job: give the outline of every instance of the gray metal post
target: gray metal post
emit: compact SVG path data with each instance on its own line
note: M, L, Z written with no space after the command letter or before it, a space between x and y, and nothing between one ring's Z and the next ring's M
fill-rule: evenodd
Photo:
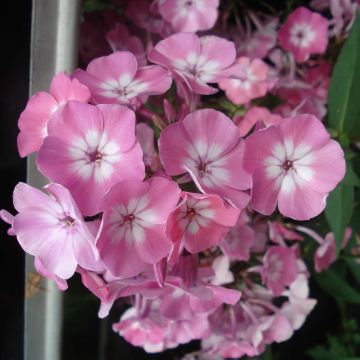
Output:
M80 6L81 0L33 0L31 46L30 79L30 95L40 90L47 90L54 74L61 71L72 71L77 63L77 51L78 29L80 18ZM55 284L51 281L43 280L40 290L25 299L24 360L59 360L61 355L62 297L62 293L58 291ZM27 165L27 183L39 188L47 182L38 172L35 165L35 156L30 156ZM27 282L34 270L32 256L26 256L26 278Z

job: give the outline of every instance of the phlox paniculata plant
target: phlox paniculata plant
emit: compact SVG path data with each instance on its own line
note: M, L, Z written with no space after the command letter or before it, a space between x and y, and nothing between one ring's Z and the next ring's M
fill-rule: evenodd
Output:
M298 7L282 22L272 15L226 6L221 1L189 0L120 1L124 12L99 15L99 19L84 18L81 44L93 47L91 53L80 47L82 66L71 74L61 73L54 76L50 89L32 95L19 119L18 149L22 158L36 152L38 169L50 182L41 190L20 182L14 191L15 216L2 209L0 214L25 252L34 256L36 269L42 275L56 282L60 290L67 289L67 279L79 272L83 285L101 301L99 316L105 318L118 298L127 298L131 305L112 328L128 341L150 352L161 352L196 339L202 342L198 353L186 355L185 359L218 359L261 355L269 344L286 341L301 327L317 302L309 294L309 271L303 256L304 236L313 238L319 244L314 256L315 270L320 273L336 260L336 241L333 232L321 237L303 221L315 218L325 210L328 196L345 176L344 152L338 142L332 139L324 124L331 63L324 55L333 36L346 30L332 19L333 31L329 33L329 20L319 12L326 1L313 8ZM352 232L348 229L343 242L344 248ZM355 9L347 21L352 21Z

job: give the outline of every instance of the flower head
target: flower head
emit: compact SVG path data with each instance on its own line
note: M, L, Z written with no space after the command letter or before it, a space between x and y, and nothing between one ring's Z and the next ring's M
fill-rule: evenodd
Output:
M279 40L280 44L284 49L289 51L293 54L296 61L303 62L307 60L311 54L321 54L325 52L328 42L328 20L319 14L314 12L312 12L304 7L299 7L289 15L286 23L279 29Z
M120 277L129 277L137 274L144 270L146 264L155 264L170 253L171 242L166 235L166 224L169 214L176 207L180 194L180 189L176 183L165 178L155 177L145 182L137 180L122 181L113 186L103 199L101 206L102 211L104 211L103 218L104 223L102 232L97 243L101 259L113 274Z
M68 279L73 275L78 265L90 270L96 270L98 255L95 245L95 238L89 230L68 190L61 185L53 183L45 187L49 195L26 184L19 182L14 191L14 206L19 213L14 218L13 227L18 240L24 251L38 258L43 269L61 279Z
M168 175L178 175L188 172L192 177L199 189L205 193L216 194L229 200L239 208L244 208L249 198L244 191L250 187L251 183L250 175L243 168L243 160L244 142L240 137L238 129L229 118L217 111L209 109L195 111L188 115L183 121L170 125L162 131L159 141L160 158Z
M219 0L163 0L159 2L159 11L164 20L170 22L176 32L194 32L202 30L207 30L213 27L217 19L218 15L217 9L219 5Z
M136 107L143 103L147 96L161 94L167 91L171 84L171 78L169 72L160 66L148 66L138 68L138 63L136 57L131 53L127 51L120 51L107 56L98 58L90 62L85 71L79 69L72 75L83 83L87 85L91 92L92 99L97 103L106 104L119 104L132 107Z
M258 59L251 60L245 57L240 57L232 68L229 78L219 82L219 87L225 91L227 97L234 103L238 105L242 104L246 104L251 100L265 95L268 87L267 82L267 77L268 67L262 60Z
M44 139L47 135L47 125L52 116L65 104L69 101L74 100L81 102L87 102L91 96L88 88L75 79L71 80L65 73L59 73L52 80L49 92L38 92L30 98L25 109L21 114L18 123L20 131L17 141L18 145L18 149L21 157L24 157L40 149Z
M216 83L227 77L229 67L234 62L236 54L234 44L229 41L216 36L205 36L200 38L194 34L190 33L177 33L166 38L158 43L151 51L148 58L152 62L163 66L170 70L179 86L187 86L193 93L208 95L218 92L215 88L209 86L208 83Z
M101 105L95 106L72 101L54 116L48 127L49 134L39 152L37 160L39 169L42 173L53 181L59 182L69 189L77 202L81 211L87 215L93 215L99 212L99 204L102 197L116 182L127 179L144 179L144 168L141 149L135 138L135 117L133 112L127 108L119 105Z
M333 190L345 174L345 163L343 151L338 143L331 139L323 124L318 119L311 115L300 115L285 119L276 127L272 127L253 133L246 141L244 165L247 170L252 173L253 179L252 198L251 202L254 209L262 214L269 215L274 211L277 203L281 214L297 220L306 220L318 215L324 210L328 193Z

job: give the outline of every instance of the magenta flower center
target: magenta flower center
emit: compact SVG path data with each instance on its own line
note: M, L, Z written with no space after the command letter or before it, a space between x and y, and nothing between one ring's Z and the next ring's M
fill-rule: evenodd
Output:
M102 160L102 154L98 151L96 151L90 154L89 155L90 162L100 163Z
M130 224L135 220L135 216L132 214L130 214L123 217L123 224Z
M67 226L72 227L75 225L76 221L76 220L71 217L71 216L67 216L63 219L62 220Z
M282 166L286 172L287 171L290 170L293 166L293 162L290 160L285 160Z
M190 219L191 219L197 214L194 208L187 208L186 217Z
M198 167L199 173L202 178L206 173L207 171L206 165L208 165L202 161L201 161Z

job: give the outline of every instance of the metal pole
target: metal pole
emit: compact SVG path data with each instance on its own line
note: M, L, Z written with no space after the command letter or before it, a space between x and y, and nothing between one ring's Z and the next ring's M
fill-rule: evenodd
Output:
M77 59L78 28L80 20L80 8L81 0L33 0L31 44L30 79L30 95L40 90L48 90L53 75L61 71L71 71L76 67ZM25 299L24 360L59 360L61 356L62 299L62 293L58 291L55 284L51 281L43 280L40 290L32 294ZM27 182L36 187L41 187L47 182L36 169L35 156L30 156L27 165ZM33 257L27 255L25 269L25 278L28 282L30 275L35 272L33 264Z

